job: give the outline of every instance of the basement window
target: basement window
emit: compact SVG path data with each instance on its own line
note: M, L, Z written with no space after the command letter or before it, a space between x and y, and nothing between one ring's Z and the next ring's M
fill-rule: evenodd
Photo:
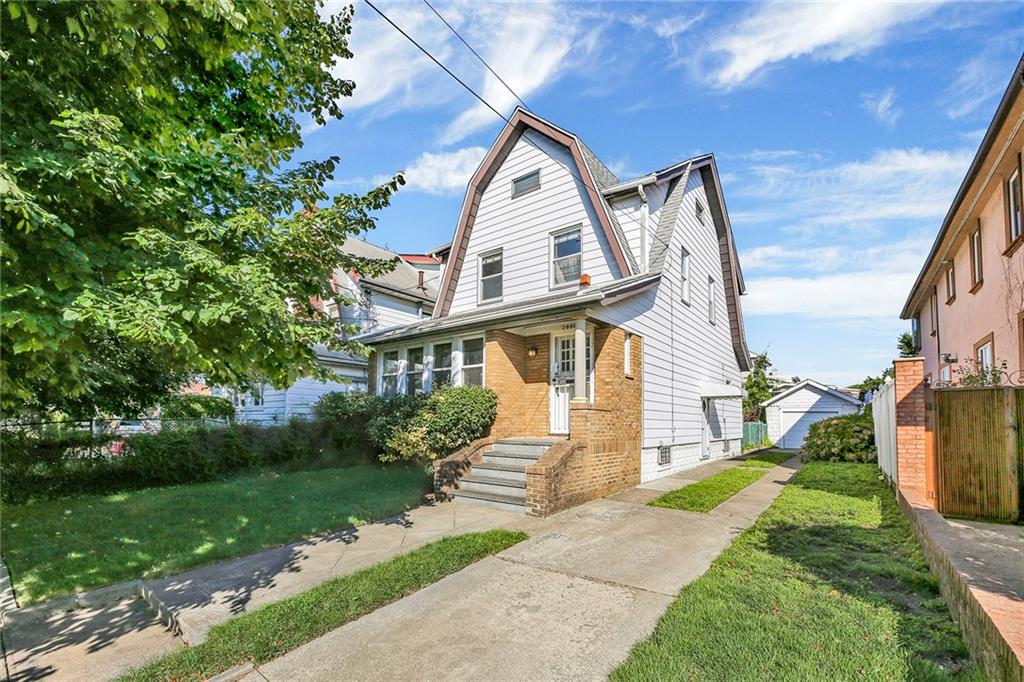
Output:
M667 465L671 463L671 447L666 445L662 445L658 447L658 465L660 466Z

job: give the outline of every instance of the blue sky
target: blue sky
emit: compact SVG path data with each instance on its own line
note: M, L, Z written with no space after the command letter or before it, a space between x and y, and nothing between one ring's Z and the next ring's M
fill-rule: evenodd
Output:
M1024 5L1017 3L788 4L687 3L433 3L436 7L538 114L576 133L623 179L704 152L715 152L748 290L743 302L749 346L755 351L766 350L780 372L844 385L881 372L894 353L896 335L908 327L897 318L900 308L1024 46ZM336 72L357 82L355 96L342 102L344 118L319 127L304 120L304 145L295 160L338 154L343 158L330 190L356 193L402 169L408 181L369 238L400 252L422 251L451 240L468 177L503 123L362 3L357 3L351 45L355 58L338 63ZM422 2L380 2L378 6L503 113L510 113L516 102Z

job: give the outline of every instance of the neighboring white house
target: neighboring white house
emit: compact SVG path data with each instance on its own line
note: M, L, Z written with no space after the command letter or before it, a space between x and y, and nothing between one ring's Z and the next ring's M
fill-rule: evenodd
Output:
M766 417L769 440L780 448L797 448L801 447L812 423L831 417L857 413L863 405L860 401L839 389L808 379L802 381L785 391L762 403L766 411Z
M615 466L635 467L622 476L650 480L694 466L702 460L739 454L742 445L741 372L749 368L740 301L744 286L713 154L701 155L627 181L620 181L574 134L519 108L470 181L432 319L360 337L375 349L374 390L380 393L428 391L437 383L484 384L499 394L498 418L491 432L499 438L576 438L570 427L579 406L587 406L629 458Z
M381 260L396 260L396 267L389 273L373 278L337 269L334 273L334 289L355 302L340 311L331 302L324 307L326 313L347 323L353 323L363 332L381 330L415 321L431 315L436 297L436 277L428 277L429 269L419 270L394 252L355 238L349 238L340 249L344 253L359 257ZM311 416L314 403L325 393L337 391L367 391L367 362L365 358L329 350L319 345L316 349L318 361L339 376L338 382L323 382L310 377L300 379L284 390L265 385L251 392L240 392L224 387L214 387L211 394L229 397L236 406L236 418L241 422L271 425ZM429 254L430 260L443 268L443 258Z

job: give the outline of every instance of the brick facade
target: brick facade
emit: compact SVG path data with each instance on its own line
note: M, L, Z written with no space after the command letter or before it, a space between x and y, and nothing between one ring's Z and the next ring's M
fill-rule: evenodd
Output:
M503 331L487 331L486 336L485 363L485 385L496 393L498 401L497 417L490 433L496 438L517 437L545 437L549 435L549 372L550 340L547 334L525 337ZM528 357L531 347L537 350L535 357Z
M530 515L545 515L640 483L641 459L642 389L642 338L634 336L631 341L631 366L629 374L624 369L625 332L617 328L602 327L595 330L595 403L573 401L570 407L570 441L552 448L534 465L527 468L526 508Z
M894 361L895 376L896 450L899 486L924 490L926 483L925 463L926 455L926 417L924 371L924 358L902 358Z

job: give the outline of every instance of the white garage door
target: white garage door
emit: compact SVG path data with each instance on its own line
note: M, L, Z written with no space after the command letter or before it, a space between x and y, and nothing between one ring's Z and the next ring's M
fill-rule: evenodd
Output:
M797 448L801 447L811 424L820 420L839 415L839 412L834 410L822 410L820 411L782 411L781 416L781 441L780 446L784 448Z

